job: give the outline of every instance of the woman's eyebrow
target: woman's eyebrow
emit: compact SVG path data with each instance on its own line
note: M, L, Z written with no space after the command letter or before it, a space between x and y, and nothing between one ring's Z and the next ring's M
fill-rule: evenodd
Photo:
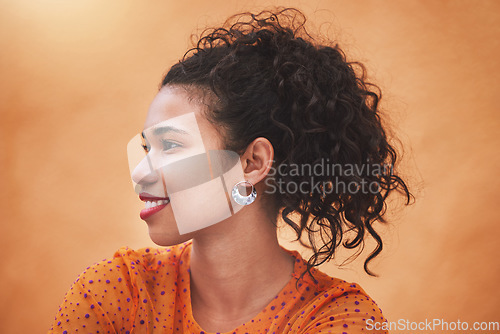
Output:
M187 134L189 133L184 130L173 126L161 126L157 127L154 127L153 130L153 135L159 135L172 132L185 135L189 135Z

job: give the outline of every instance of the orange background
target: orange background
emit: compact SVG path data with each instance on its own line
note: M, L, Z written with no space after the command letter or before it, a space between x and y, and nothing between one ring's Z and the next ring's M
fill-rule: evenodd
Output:
M209 23L216 24L229 15L242 10L277 4L300 7L315 22L332 21L333 25L321 27L340 41L350 58L365 62L374 81L380 84L384 92L383 107L405 147L403 168L417 197L416 205L392 212L392 224L384 229L386 248L373 268L381 277L371 278L363 274L359 260L341 270L330 264L321 268L330 274L359 282L382 308L389 320L407 319L411 321L439 318L449 321L500 321L499 262L498 176L499 167L498 108L500 55L500 1L480 1L258 1L255 7L246 7L247 1L161 1L149 2L108 0L42 1L4 1L0 2L0 99L1 113L0 168L3 184L0 201L2 216L0 243L3 254L0 265L0 333L33 333L47 330L66 291L83 269L125 245L137 248L151 245L145 224L137 217L141 206L132 189L127 165L126 144L139 130L162 75L188 48L189 34Z

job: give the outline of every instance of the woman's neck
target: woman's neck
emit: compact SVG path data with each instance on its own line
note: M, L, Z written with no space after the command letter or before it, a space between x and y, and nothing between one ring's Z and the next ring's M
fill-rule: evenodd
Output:
M291 278L294 266L294 258L281 248L278 242L276 234L276 228L270 220L258 210L245 210L244 214L237 215L208 229L193 239L190 262L191 282L191 295L193 314L199 325L206 331L221 332L231 330L256 316L281 290Z

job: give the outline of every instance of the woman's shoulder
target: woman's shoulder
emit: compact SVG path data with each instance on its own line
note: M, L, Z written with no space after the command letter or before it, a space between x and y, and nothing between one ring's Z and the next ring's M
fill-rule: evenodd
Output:
M330 276L320 270L313 267L310 271L312 275L308 273L302 274L307 267L307 262L295 251L291 251L296 258L296 264L293 276L297 278L298 292L302 301L295 307L290 316L293 324L293 329L299 329L306 333L313 333L337 329L348 331L364 329L371 322L384 322L385 319L380 308L359 284L346 281L342 279Z
M175 277L175 273L179 271L179 267L182 266L185 256L182 255L191 247L191 241L180 244L163 248L146 247L138 249L133 249L126 246L119 248L112 257L99 261L88 267L80 274L76 281L85 286L94 285L109 284L113 282L120 283L124 280L131 281L144 276L161 272L164 275Z
M144 324L148 313L152 310L154 305L170 305L175 300L177 283L179 276L180 268L186 268L182 264L185 252L189 247L189 243L185 243L161 249L149 248L143 248L136 250L127 247L123 247L117 250L112 258L100 261L85 269L79 276L67 293L63 302L60 307L52 326L51 333L61 333L81 331L86 332L115 332L119 328L123 333L133 325L138 326Z
M131 269L135 269L136 265L142 267L146 270L155 270L165 265L171 265L175 266L182 265L185 260L183 254L190 251L192 241L162 248L146 247L135 250L128 247L122 247L116 251L111 262L122 263L128 265Z

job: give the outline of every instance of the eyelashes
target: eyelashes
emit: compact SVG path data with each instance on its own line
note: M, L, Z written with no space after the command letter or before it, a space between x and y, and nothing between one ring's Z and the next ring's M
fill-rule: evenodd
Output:
M141 146L143 149L145 153L149 153L149 152L151 148L151 147L147 142L144 136L145 135L141 135Z

